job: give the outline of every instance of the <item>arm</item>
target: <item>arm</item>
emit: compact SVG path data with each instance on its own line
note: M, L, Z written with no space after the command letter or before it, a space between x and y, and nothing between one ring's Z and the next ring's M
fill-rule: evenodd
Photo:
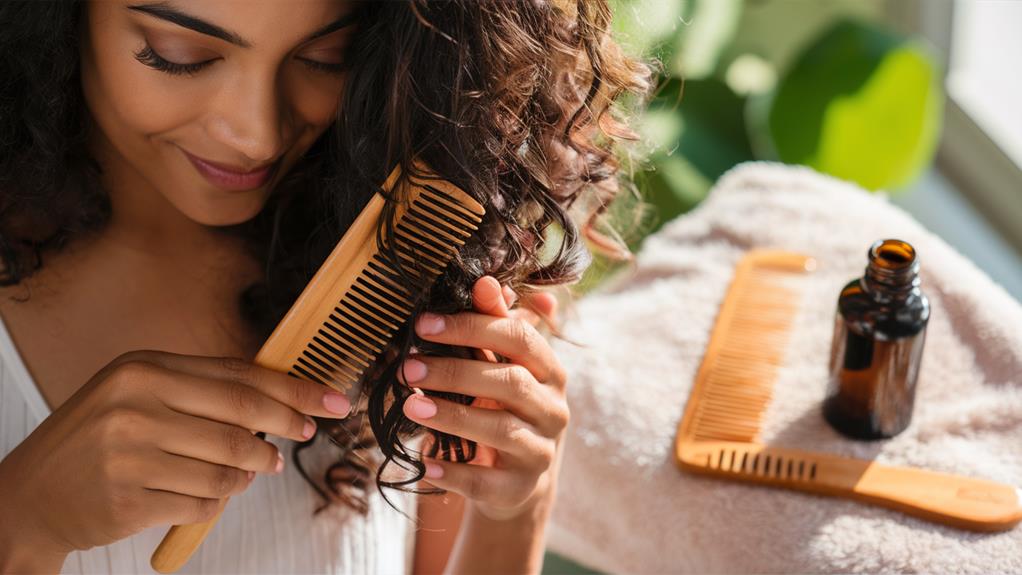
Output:
M0 544L0 573L60 573L67 554L59 553L44 553L39 547L24 541L19 541L5 533Z
M511 519L495 520L476 510L472 502L468 502L463 521L464 525L456 541L446 572L451 574L468 573L519 573L538 574L542 568L546 541L545 532L554 500L553 491L548 495L543 496L537 503L520 515ZM551 484L551 488L557 484L555 479Z
M416 535L412 572L417 575L437 575L443 573L448 560L451 556L463 520L464 506L464 497L450 491L444 495L418 495L418 512L419 525Z
M0 462L0 518L5 518L0 523L0 574L15 573L59 573L67 555L66 551L58 550L54 545L49 545L43 537L37 536L38 530L34 528L35 518L31 516L31 511L19 508L16 504L16 500L6 495L17 492L11 487L14 461L18 454L16 449Z
M554 500L552 496L544 497L531 511L511 520L495 521L475 511L470 502L466 508L465 497L452 492L442 496L419 496L418 515L420 522L416 537L413 572L418 575L431 575L445 573L484 573L498 565L496 572L537 573L541 570L545 547L545 529Z
M46 551L45 547L37 544L26 537L14 532L12 521L6 521L4 527L0 527L0 573L59 573L66 558L66 553L55 551ZM4 517L14 517L5 513Z
M529 512L511 520L493 520L475 511L470 503L466 508L464 497L449 491L445 496L419 496L418 510L420 525L416 538L413 573L420 575L431 575L443 573L483 573L489 571L504 573L536 573L540 571L545 550L545 529L553 501L552 497L545 498Z

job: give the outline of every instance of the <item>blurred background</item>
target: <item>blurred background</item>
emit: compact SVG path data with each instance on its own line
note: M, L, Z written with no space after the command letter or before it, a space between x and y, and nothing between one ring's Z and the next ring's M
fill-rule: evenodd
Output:
M696 207L720 175L742 161L767 160L806 165L885 195L985 271L1019 301L1022 296L1022 0L613 0L616 35L631 53L657 56L664 64L659 93L637 123L649 150L635 179L649 210L644 220L624 234L633 250L663 223ZM578 290L590 290L621 268L598 258ZM543 573L593 573L548 552Z
M983 269L1018 299L1022 299L1022 103L1022 0L613 0L616 35L631 53L657 57L664 65L659 92L638 124L650 152L635 179L650 209L645 220L624 233L633 250L661 224L695 207L722 173L744 160L769 160L806 165L885 195ZM616 269L599 259L578 291L592 289Z

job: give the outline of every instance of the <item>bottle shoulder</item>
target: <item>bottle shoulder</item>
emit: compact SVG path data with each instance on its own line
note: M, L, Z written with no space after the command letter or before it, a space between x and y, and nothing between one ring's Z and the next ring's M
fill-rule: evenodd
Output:
M864 287L860 277L848 282L842 289L838 299L837 310L851 329L863 335L872 335L880 339L894 339L915 335L924 329L929 319L930 311L929 299L917 288L903 300L882 302L875 299Z

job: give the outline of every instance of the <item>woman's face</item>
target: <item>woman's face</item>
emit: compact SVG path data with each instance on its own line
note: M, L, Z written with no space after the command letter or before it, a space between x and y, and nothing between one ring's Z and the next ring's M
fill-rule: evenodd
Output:
M354 6L349 0L93 0L88 3L81 46L82 80L85 101L98 129L91 144L107 178L112 177L123 190L111 190L111 194L160 194L188 218L206 225L232 225L250 219L262 208L272 188L334 120L346 78L341 68L354 26L349 24Z

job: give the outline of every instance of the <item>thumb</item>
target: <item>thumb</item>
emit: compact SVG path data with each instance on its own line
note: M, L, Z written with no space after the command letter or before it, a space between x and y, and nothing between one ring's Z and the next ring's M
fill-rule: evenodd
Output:
M498 281L493 276L482 276L474 285L472 291L473 307L476 312L501 317L505 317L509 316L507 303L501 287Z

